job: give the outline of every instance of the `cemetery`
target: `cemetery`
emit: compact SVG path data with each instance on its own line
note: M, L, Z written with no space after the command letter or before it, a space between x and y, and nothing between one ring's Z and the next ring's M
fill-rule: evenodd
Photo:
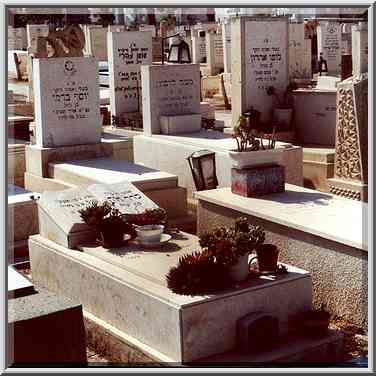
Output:
M8 8L7 182L8 186L6 244L8 292L8 367L171 367L318 368L368 367L368 247L370 243L368 229L368 118L368 8L47 8L14 8Z

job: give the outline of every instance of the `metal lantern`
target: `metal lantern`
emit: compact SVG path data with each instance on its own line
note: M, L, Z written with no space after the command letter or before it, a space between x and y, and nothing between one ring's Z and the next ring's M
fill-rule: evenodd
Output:
M218 182L216 172L215 153L208 150L201 150L193 153L187 158L189 163L195 185L197 191L213 189L217 188Z
M184 40L180 40L177 42L172 43L170 47L167 61L171 63L191 63L191 59L190 55L189 46Z

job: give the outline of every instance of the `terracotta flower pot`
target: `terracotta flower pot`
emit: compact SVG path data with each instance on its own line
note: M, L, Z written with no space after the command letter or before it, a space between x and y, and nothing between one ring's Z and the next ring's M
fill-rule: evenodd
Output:
M277 263L278 259L279 251L278 247L272 244L260 244L256 249L256 257L258 261L258 268L260 272L275 272L277 269Z

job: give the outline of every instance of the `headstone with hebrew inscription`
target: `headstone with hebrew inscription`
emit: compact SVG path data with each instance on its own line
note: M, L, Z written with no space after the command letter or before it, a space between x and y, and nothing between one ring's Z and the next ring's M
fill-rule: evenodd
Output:
M261 121L266 122L271 121L275 99L272 95L268 95L268 88L272 86L278 96L282 97L289 82L288 49L288 17L258 17L242 17L234 20L231 25L232 44L231 48L232 60L232 113L233 125L237 122L240 115L250 110L251 107L261 112Z
M26 29L24 28L14 28L10 26L8 26L8 51L11 50L23 50L27 48L27 44Z
M142 99L141 92L141 79L140 66L144 64L152 64L152 37L151 32L135 31L127 32L108 32L108 54L110 94L111 114L116 117L121 117L123 120L127 113L141 112Z
M100 142L101 136L100 106L99 97L98 69L96 59L89 57L79 57L75 58L56 58L34 59L34 80L36 131L36 144L43 147L55 147L96 143Z
M318 55L322 54L323 59L326 60L327 64L328 75L337 76L341 76L342 49L342 35L341 26L338 21L320 21L319 27L317 29L317 39Z
M70 248L76 248L78 244L93 241L95 240L95 233L92 228L85 224L80 217L79 210L84 208L94 201L101 203L105 201L113 202L115 206L123 214L143 213L146 209L157 208L158 206L151 200L147 197L130 182L125 181L111 185L99 184L94 184L85 188L81 187L69 189L61 191L47 191L43 192L38 202L40 234L45 237L63 246Z
M28 52L32 54L33 54L37 53L38 49L38 37L42 37L45 38L48 36L49 32L49 26L45 24L37 24L35 25L27 24L26 28L27 36Z
M305 27L304 23L289 23L289 75L290 79L312 79L311 44L311 39L305 39Z
M201 119L200 98L200 72L198 64L177 64L173 65L141 65L143 112L143 127L146 135L157 134L161 133L161 117L170 117L170 119L166 119L167 123L171 124L170 120L174 123L181 123L182 127L185 127L186 132L193 131L189 129L193 125L196 130L197 121L200 128ZM183 117L180 116L187 115Z

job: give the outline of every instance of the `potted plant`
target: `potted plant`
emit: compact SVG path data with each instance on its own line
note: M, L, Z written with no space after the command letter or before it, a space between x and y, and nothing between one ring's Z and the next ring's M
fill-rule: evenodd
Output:
M272 86L267 89L267 94L272 95L275 99L275 105L273 111L273 118L275 122L279 125L279 128L283 128L289 131L291 123L293 110L293 98L292 91L296 89L296 84L290 82L285 89L285 90L278 94L274 87Z
M277 263L278 259L279 251L278 247L272 244L258 244L255 248L256 256L251 259L250 263L255 259L257 259L258 265L258 269L260 273L269 273L276 272L278 268L278 264Z
M234 128L233 138L236 140L237 149L229 151L229 155L232 162L232 166L235 168L241 169L246 167L269 163L278 163L281 151L282 150L274 148L275 143L269 143L269 147L265 148L262 142L261 135L258 129L260 128L260 112L252 108L247 114L248 116L240 115L238 121ZM256 138L257 136L260 140Z
M165 225L167 221L167 215L166 211L162 208L155 208L153 209L146 209L144 212L135 214L126 214L125 217L128 222L133 224L137 226L152 225Z
M265 240L265 232L258 226L250 226L246 218L242 217L235 221L235 226L229 228L223 227L219 227L210 232L205 233L201 235L199 240L200 246L204 248L209 254L214 256L216 262L226 267L229 275L231 279L238 282L244 280L249 275L249 268L248 257L250 252Z
M134 229L132 224L128 223L118 209L115 208L113 203L106 201L101 204L97 201L93 201L85 208L80 210L79 213L82 220L90 227L94 227L98 234L98 238L97 241L105 248L114 248L124 246L127 240L135 236Z

